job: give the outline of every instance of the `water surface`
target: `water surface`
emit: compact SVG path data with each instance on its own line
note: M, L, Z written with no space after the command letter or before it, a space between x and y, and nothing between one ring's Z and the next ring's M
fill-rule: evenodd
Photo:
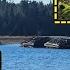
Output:
M2 70L70 70L70 50L68 49L54 49L40 48L24 48L20 47L19 48L20 44L10 44L6 45L0 45L0 49L2 52Z

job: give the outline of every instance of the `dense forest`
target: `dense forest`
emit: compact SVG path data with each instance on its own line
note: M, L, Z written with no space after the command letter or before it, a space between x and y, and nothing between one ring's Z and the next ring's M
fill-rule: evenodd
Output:
M27 36L32 35L30 36L35 35L33 36L38 35L70 35L70 30L66 28L70 28L70 26L68 25L55 25L53 22L53 5L51 1L50 2L50 3L45 5L44 3L43 5L43 2L30 1L26 0L21 0L20 3L15 4L14 2L8 2L5 0L0 0L0 35L4 36L5 35L13 36L17 35L18 36L23 36L21 35Z

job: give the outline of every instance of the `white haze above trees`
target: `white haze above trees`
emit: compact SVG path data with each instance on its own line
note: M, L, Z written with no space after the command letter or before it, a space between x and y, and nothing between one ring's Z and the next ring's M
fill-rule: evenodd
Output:
M41 1L45 4L51 3L50 2L50 0L29 0L30 1L35 1L40 2ZM18 3L22 0L7 0L9 3L10 1L13 2ZM51 0L52 1L54 0Z

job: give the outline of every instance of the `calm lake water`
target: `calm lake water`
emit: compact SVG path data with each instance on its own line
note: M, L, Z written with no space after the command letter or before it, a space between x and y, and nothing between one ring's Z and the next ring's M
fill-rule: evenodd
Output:
M68 49L54 49L40 48L24 48L20 47L19 48L20 44L9 44L7 45L2 45L1 44L0 49L2 52L2 70L70 70L70 50Z

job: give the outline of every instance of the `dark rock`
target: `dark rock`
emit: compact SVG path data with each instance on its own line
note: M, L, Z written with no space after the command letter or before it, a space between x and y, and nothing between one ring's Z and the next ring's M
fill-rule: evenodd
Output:
M46 38L37 38L34 43L34 46L32 47L37 48L45 48L44 43L45 43L51 39L48 37L44 37Z
M70 39L66 39L68 40L64 40L64 42L61 41L59 45L59 49L70 49Z

